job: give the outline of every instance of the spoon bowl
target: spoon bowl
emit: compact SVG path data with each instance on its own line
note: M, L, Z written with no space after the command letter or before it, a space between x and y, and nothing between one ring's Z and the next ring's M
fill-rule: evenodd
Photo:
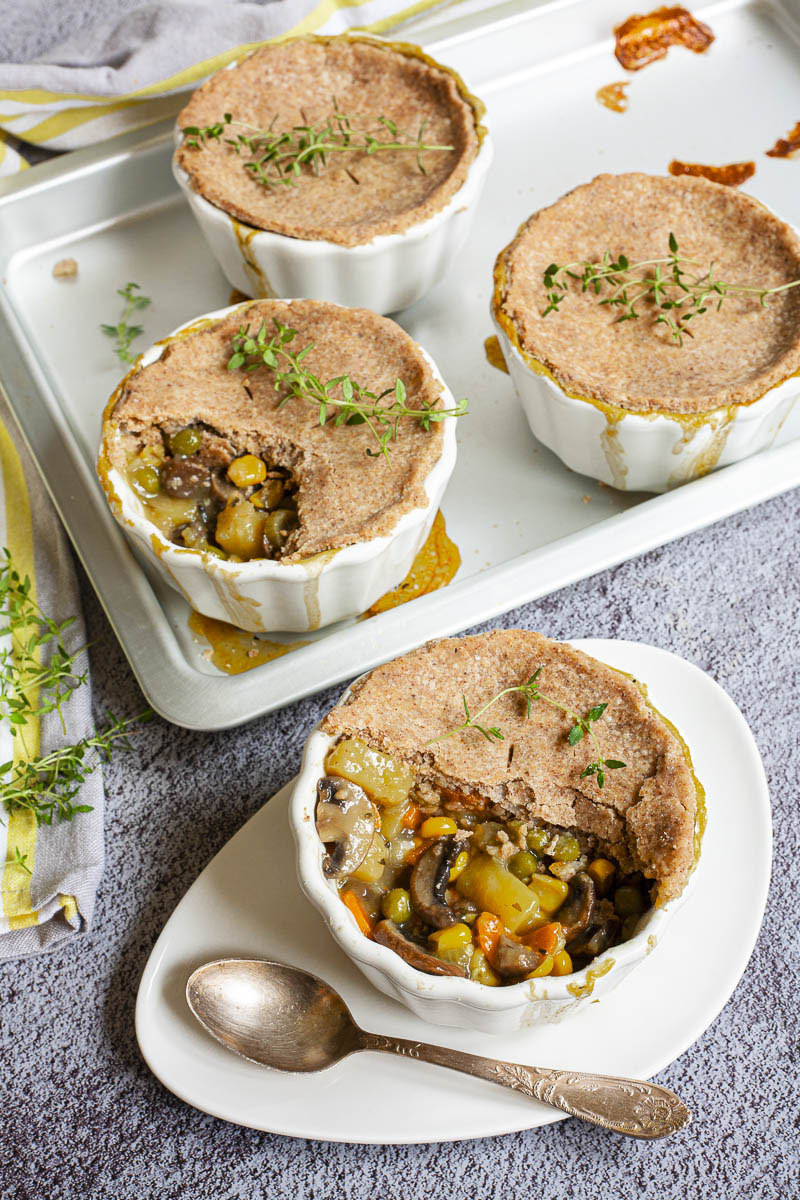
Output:
M663 1137L684 1127L690 1120L690 1112L671 1090L643 1081L576 1071L562 1071L504 1062L440 1046L366 1032L356 1024L342 998L323 980L299 968L268 960L226 959L213 961L198 968L188 980L186 991L189 1008L208 1033L229 1049L258 1064L286 1072L312 1072L327 1069L354 1051L369 1050L396 1054L457 1070L504 1086L604 1128L630 1136L649 1139Z
M358 1047L358 1029L341 997L323 981L307 972L285 964L263 960L225 959L207 963L192 974L187 985L187 1002L194 1015L207 1031L229 1049L261 1065L289 1072L314 1072L330 1067Z

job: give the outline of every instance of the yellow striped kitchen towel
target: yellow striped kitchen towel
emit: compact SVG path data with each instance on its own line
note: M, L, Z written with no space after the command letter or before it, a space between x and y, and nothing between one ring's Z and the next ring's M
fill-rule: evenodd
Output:
M451 6L460 0L274 0L266 4L241 3L236 0L166 0L137 7L122 16L101 22L48 49L33 62L0 64L0 136L7 135L0 145L0 175L14 172L24 165L25 144L56 150L73 150L179 112L182 97L207 77L246 51L266 42L306 33L337 33L356 28L384 34L434 8ZM77 17L86 8L75 0L65 0L59 9L75 8Z
M103 780L99 768L87 780L75 802L91 807L68 822L37 826L35 816L21 808L9 813L2 802L0 808L0 960L34 953L88 928L103 867ZM22 442L5 402L0 398L0 547L7 548L17 575L30 580L31 596L48 616L59 623L73 616L78 617L64 635L70 653L86 644L76 578L63 531L35 467ZM12 737L7 716L0 717L0 765L49 753L86 736L92 728L90 687L82 686L63 705L65 730L55 712L26 723L23 736ZM0 633L0 654L18 661L21 650L21 636ZM2 572L0 630L8 628L9 576ZM87 668L85 651L76 664L79 672ZM34 653L47 655L46 645Z

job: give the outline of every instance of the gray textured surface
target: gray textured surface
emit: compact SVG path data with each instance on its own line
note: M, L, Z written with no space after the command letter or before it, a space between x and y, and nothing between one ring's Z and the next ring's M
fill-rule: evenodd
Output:
M372 1200L412 1200L437 1194L485 1199L518 1197L677 1200L685 1197L794 1200L799 1194L797 1064L800 844L795 734L788 716L800 694L800 579L797 549L800 495L795 492L511 613L499 624L519 624L558 637L590 635L638 639L676 651L707 671L729 691L749 720L764 756L773 799L776 842L774 879L765 923L746 974L719 1018L695 1045L658 1077L686 1100L696 1115L692 1128L664 1143L638 1145L570 1121L533 1132L461 1144L425 1147L351 1147L290 1140L236 1128L194 1111L165 1091L139 1059L132 1017L138 978L156 937L177 901L205 864L256 809L297 771L304 734L336 694L319 695L229 734L192 734L155 721L140 734L136 756L118 759L107 773L107 862L92 933L63 950L0 969L3 1072L9 1093L0 1130L0 1193L4 1200L61 1200L289 1197ZM127 665L89 588L84 586L97 710L133 711L141 701Z
M791 715L800 698L799 493L794 493L509 614L500 624L519 624L555 636L628 637L671 649L710 672L744 710L764 755L773 799L776 842L774 877L764 927L746 974L723 1013L699 1041L658 1078L679 1092L696 1114L692 1128L665 1143L641 1144L621 1140L571 1121L530 1133L454 1145L398 1148L319 1145L238 1129L193 1111L164 1090L140 1060L132 1027L136 987L151 947L174 906L206 863L259 806L296 773L305 733L336 693L315 697L230 734L206 735L179 731L157 720L141 733L136 755L118 759L107 772L106 865L92 933L46 956L0 967L0 1197L4 1200L250 1200L255 1197L319 1200L412 1200L432 1196L498 1199L713 1200L798 1199L800 1167L797 1065L800 860L796 729ZM25 62L79 26L136 6L128 0L58 0L57 4L0 0L0 55ZM129 669L89 587L83 585L97 711L134 712L142 702Z

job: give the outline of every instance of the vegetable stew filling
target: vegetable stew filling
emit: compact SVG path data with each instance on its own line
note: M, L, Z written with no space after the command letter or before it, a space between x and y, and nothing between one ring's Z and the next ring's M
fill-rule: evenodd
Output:
M336 882L341 898L366 936L392 949L412 966L427 973L467 977L491 987L547 976L564 976L584 967L611 946L632 937L644 912L651 907L650 885L640 873L627 874L602 853L595 837L544 823L505 818L482 798L419 779L405 763L373 749L355 737L339 741L327 756L325 776L317 782L316 830L325 846L324 873Z
M268 454L243 453L232 455L223 449L219 436L200 426L188 426L170 433L158 430L156 440L144 445L128 459L127 480L143 503L148 517L174 544L238 562L258 558L281 559L289 536L298 528L297 485L290 470L275 464Z

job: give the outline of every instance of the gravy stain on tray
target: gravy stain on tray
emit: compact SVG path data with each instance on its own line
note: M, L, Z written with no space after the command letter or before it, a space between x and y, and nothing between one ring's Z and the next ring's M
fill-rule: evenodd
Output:
M210 645L203 653L217 669L227 674L240 674L270 662L310 643L306 641L281 642L248 632L226 622L192 611L188 623L193 634ZM443 514L438 511L429 535L416 557L406 578L399 586L376 601L358 620L363 620L446 586L454 577L461 563L460 552L447 534Z
M612 111L619 113L627 112L629 101L626 90L629 86L629 81L621 81L608 84L598 89L595 96L598 102Z
M509 375L509 371L497 336L493 335L486 338L484 344L485 354L487 361L490 365L503 372Z
M671 176L685 176L702 177L714 182L733 187L737 187L753 176L756 170L755 163L751 161L739 162L718 166L690 163L672 159L667 170Z
M242 673L276 659L308 643L302 641L282 643L245 631L223 621L205 616L193 610L189 618L189 627L196 636L210 642L211 651L206 651L209 661L221 671L233 675Z
M696 53L704 53L715 39L711 29L692 15L686 8L676 6L659 8L646 15L634 14L614 29L616 42L614 54L622 67L631 71L636 71L653 62L665 57L671 45L680 45Z
M771 149L766 151L766 156L776 158L790 158L794 156L800 148L800 122L797 122L785 138L779 138Z

